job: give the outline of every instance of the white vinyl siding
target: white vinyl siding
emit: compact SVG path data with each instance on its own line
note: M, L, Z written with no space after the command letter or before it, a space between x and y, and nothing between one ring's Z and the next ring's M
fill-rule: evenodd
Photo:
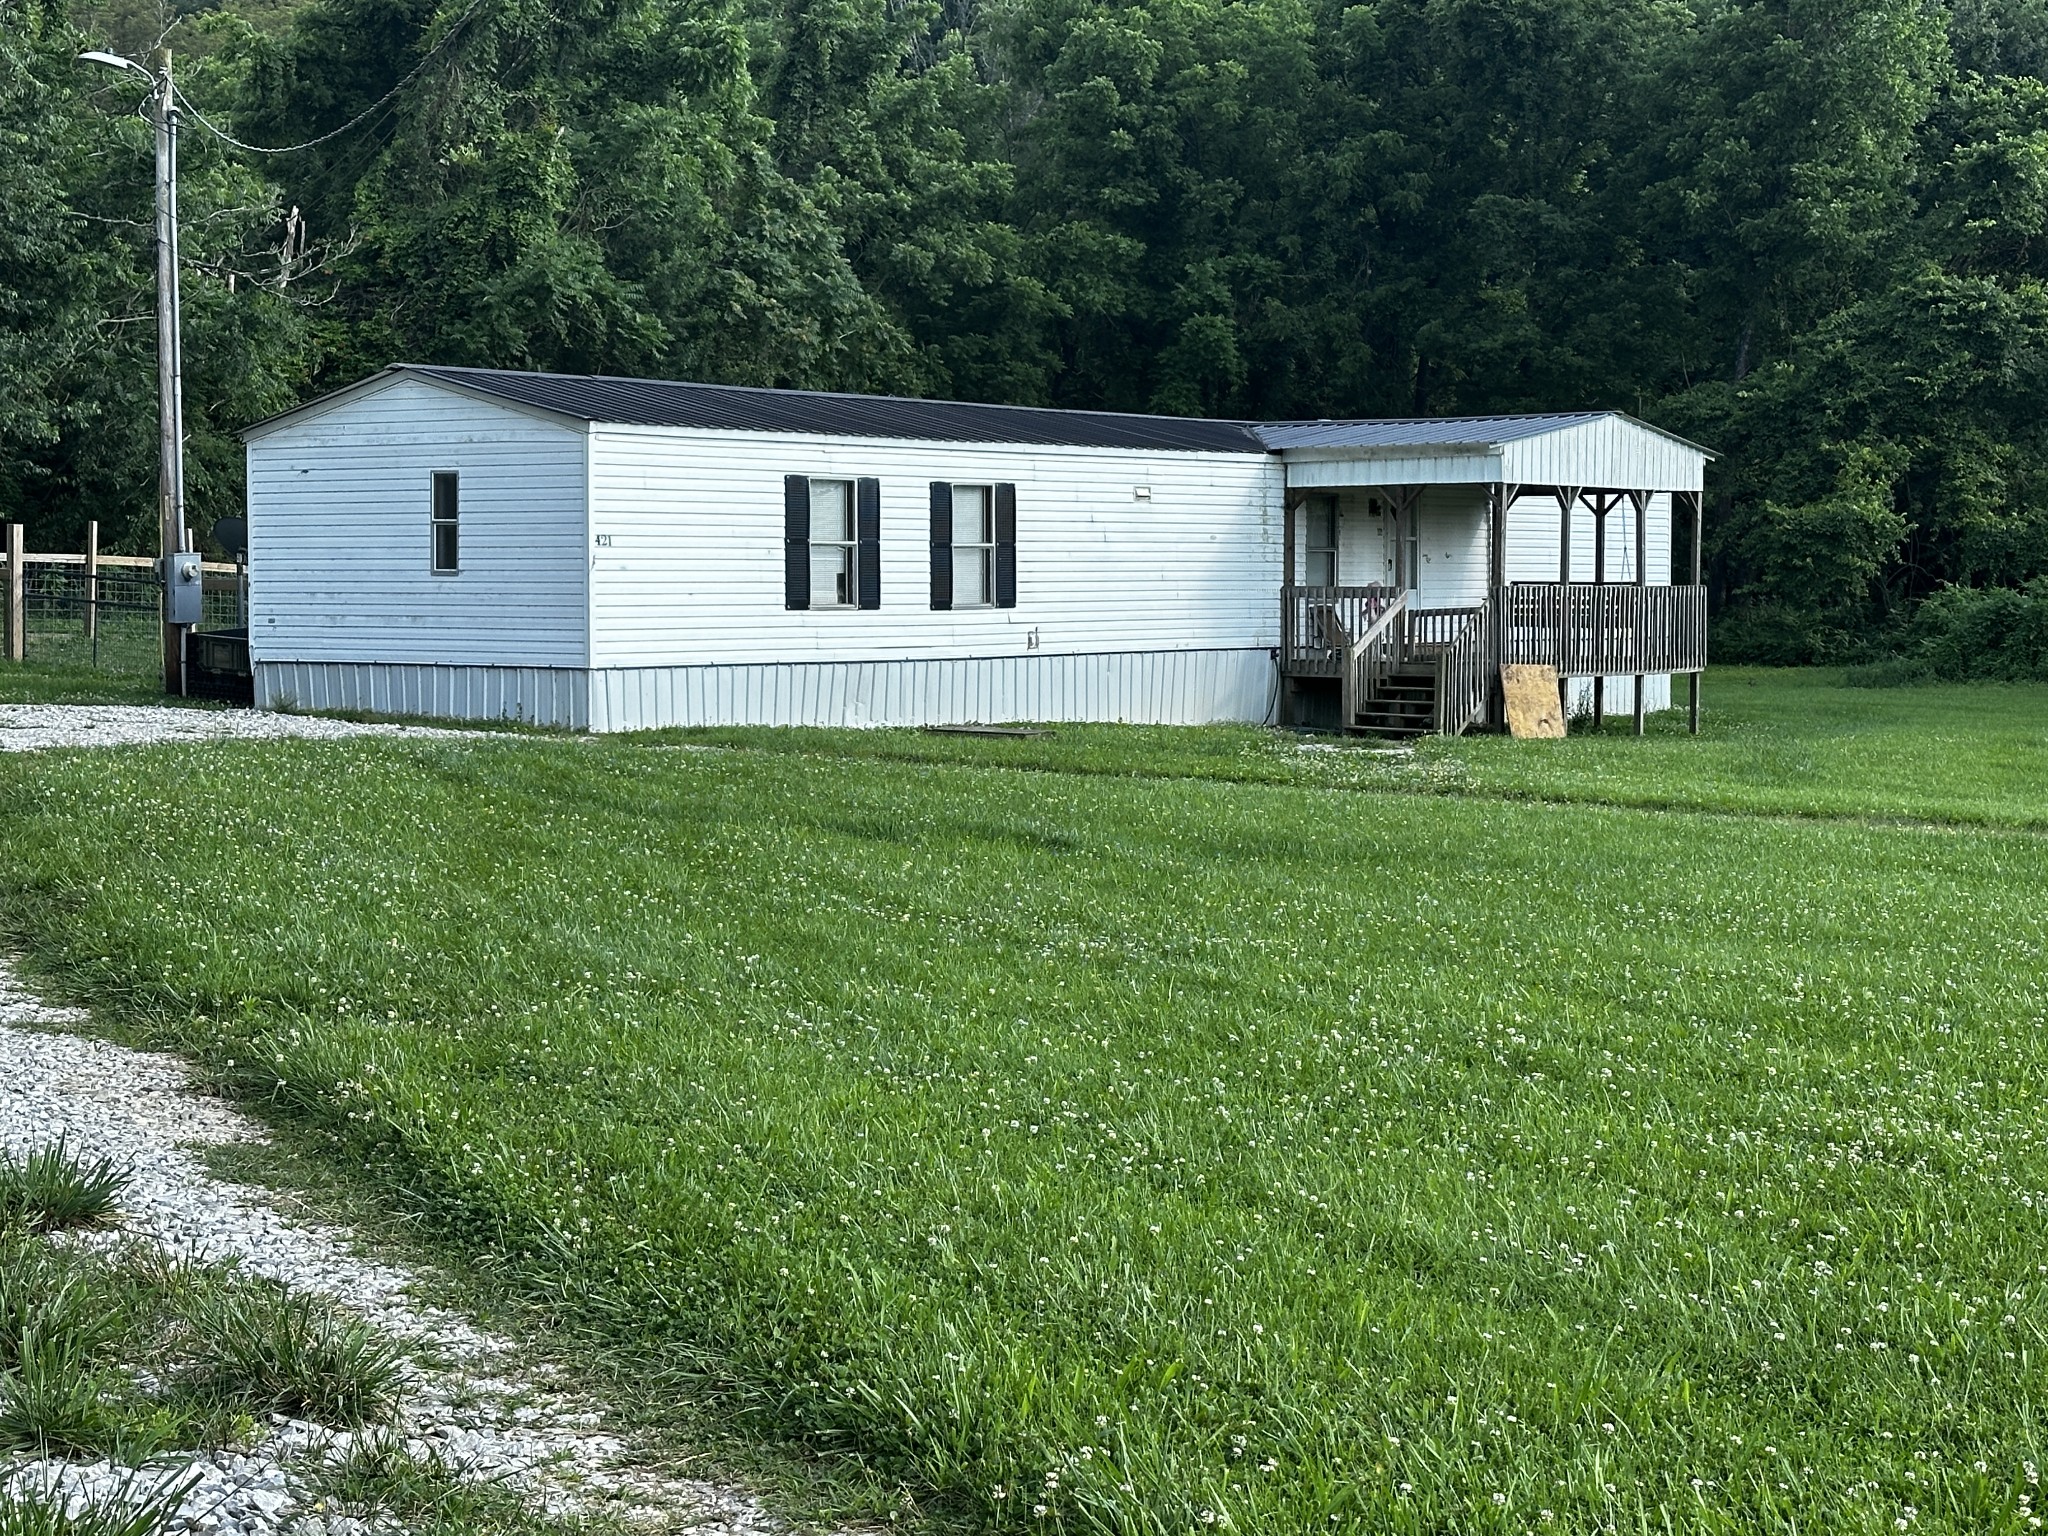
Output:
M579 668L587 662L583 431L401 376L330 411L310 414L252 438L247 448L252 656L257 660ZM460 475L460 577L434 571L433 474Z
M599 667L736 666L819 661L852 662L1273 647L1278 641L1282 469L1270 455L954 443L606 425L591 432L592 533L609 541L593 552L592 658ZM881 607L854 615L786 610L782 574L784 473L851 482L872 475L880 484ZM930 484L985 487L1016 484L1018 597L1015 608L963 606L940 612L930 608ZM1150 486L1150 500L1135 500L1133 486Z
M1486 601L1488 580L1488 521L1486 489L1478 486L1426 486L1420 500L1414 550L1417 563L1413 584L1416 606L1427 609L1473 607Z

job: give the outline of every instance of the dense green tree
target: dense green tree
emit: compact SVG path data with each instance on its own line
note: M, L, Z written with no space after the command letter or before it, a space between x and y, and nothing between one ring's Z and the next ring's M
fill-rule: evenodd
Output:
M438 7L381 0L336 0L310 9L294 37L256 60L250 128L285 141L322 134L367 112L365 125L310 154L286 179L302 178L310 210L348 251L337 260L343 295L325 366L328 379L347 378L395 358L578 371L658 372L766 384L889 385L911 365L913 348L849 266L834 221L772 159L738 21L715 6L600 0L565 6L518 0L467 0Z
M135 113L141 93L132 78L89 69L74 58L87 41L60 7L6 0L0 31L0 282L0 494L5 514L27 522L32 547L76 548L84 522L97 519L109 544L155 547L157 437L151 129ZM301 326L269 242L276 217L274 190L202 133L187 136L181 160L189 500L194 526L203 529L241 504L240 426L293 402L305 385Z
M69 416L62 381L95 340L102 272L87 247L82 223L74 214L64 172L79 134L73 99L49 82L60 70L69 36L62 14L32 0L5 0L0 5L0 207L7 215L0 219L0 519L17 520L28 514L38 499L39 456L59 439Z
M1715 447L1708 559L1722 654L1810 660L1868 650L1930 594L1954 584L2015 587L2048 571L2048 397L2048 0L802 0L99 0L78 26L49 0L0 0L0 499L42 527L149 525L153 428L146 133L122 87L70 62L82 35L143 47L165 28L188 58L187 94L237 137L292 153L257 156L187 125L187 290L194 483L204 516L235 501L239 423L400 358L928 393L1088 407L1285 416L1619 406Z

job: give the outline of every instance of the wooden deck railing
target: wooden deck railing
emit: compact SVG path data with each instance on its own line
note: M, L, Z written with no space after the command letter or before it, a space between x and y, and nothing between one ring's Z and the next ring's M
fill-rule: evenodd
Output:
M1706 656L1706 607L1704 586L1666 586L1613 583L1518 583L1495 590L1500 662L1554 666L1562 677L1696 672L1704 669Z
M1408 593L1398 592L1361 634L1344 644L1341 675L1341 718L1347 722L1354 720L1362 702L1371 697L1403 659L1408 612ZM1342 636L1335 620L1326 616L1324 622L1334 640Z
M1416 626L1446 631L1445 639L1434 649L1437 675L1434 728L1438 734L1459 735L1482 718L1487 708L1493 671L1490 615L1487 606L1466 609L1424 611L1413 615Z
M1400 594L1401 588L1374 586L1295 586L1282 593L1282 668L1292 676L1342 676L1345 662L1344 646L1366 632ZM1337 633L1347 639L1332 643Z

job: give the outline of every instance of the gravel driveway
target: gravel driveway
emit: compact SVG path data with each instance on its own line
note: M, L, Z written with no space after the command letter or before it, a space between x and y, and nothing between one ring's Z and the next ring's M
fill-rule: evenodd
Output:
M263 1192L212 1177L200 1160L199 1147L265 1139L259 1124L223 1100L192 1091L182 1061L63 1031L82 1016L46 1006L21 985L10 962L0 954L0 1150L17 1156L59 1140L85 1158L109 1157L131 1171L121 1230L180 1252L231 1260L296 1290L328 1294L394 1335L429 1342L444 1365L414 1369L392 1433L412 1450L479 1478L504 1482L549 1512L615 1511L652 1529L684 1528L701 1536L761 1536L782 1529L741 1492L671 1475L607 1428L601 1408L536 1375L510 1342L418 1298L421 1276L360 1254L343 1231L283 1210ZM293 1467L344 1448L349 1435L276 1416L251 1444L154 1469L145 1484L169 1488L188 1475L199 1479L182 1506L190 1536L362 1536L362 1522L302 1508ZM106 1466L0 1457L0 1490L40 1488L95 1502L119 1487L124 1473Z
M167 706L28 704L0 704L0 751L31 751L55 748L98 747L223 740L334 739L369 736L437 737L476 736L478 732L386 723L365 723L243 709L213 709Z

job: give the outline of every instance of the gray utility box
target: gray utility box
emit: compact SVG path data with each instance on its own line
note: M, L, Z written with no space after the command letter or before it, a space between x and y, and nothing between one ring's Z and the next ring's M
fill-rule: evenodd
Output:
M203 614L202 554L195 551L173 553L160 562L164 580L163 615L166 624L196 626L201 622Z

